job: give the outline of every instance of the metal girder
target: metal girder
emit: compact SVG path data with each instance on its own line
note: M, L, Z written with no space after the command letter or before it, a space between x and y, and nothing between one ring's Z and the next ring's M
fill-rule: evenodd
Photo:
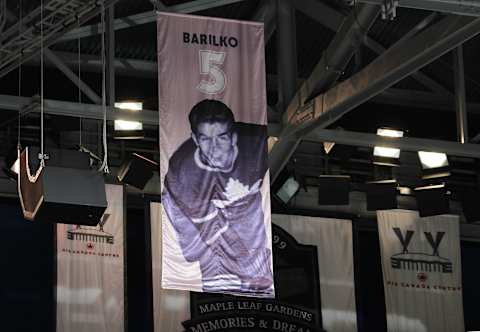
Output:
M320 1L316 0L303 0L301 1L295 1L294 6L305 14L319 22L331 30L336 31L339 29L345 17L345 15L331 8ZM451 95L453 94L440 84L420 71L412 73L412 78L431 90L440 94L446 94ZM370 37L366 35L363 41L364 45L377 54L381 54L386 51L386 48Z
M44 110L45 114L84 118L91 119L103 120L103 111L101 105L87 104L54 100L48 99L44 99ZM147 110L143 110L139 112L133 112L116 108L108 107L107 110L107 120L114 120L119 119L133 121L140 121L145 125L149 125L158 126L158 112ZM6 95L0 95L0 109L20 111L26 106L33 105L33 111L39 111L40 98L31 98ZM38 107L34 106L38 103Z
M277 24L276 44L277 54L278 91L278 109L283 112L289 104L297 88L296 84L297 72L296 31L295 14L295 10L289 0L277 0L276 16Z
M368 147L383 146L381 147L395 148L408 151L429 151L443 153L449 155L461 157L480 158L480 148L475 144L462 144L458 142L439 140L412 138L408 137L396 138L381 136L369 133L364 133L340 130L324 129L314 130L303 139L310 141L321 142L333 142L341 144L356 146Z
M338 77L336 73L331 74L332 69L329 64L335 64L335 66L342 66L348 62L353 54L355 49L359 46L361 38L367 34L367 31L360 27L364 26L369 28L373 23L379 12L379 6L360 6L361 15L357 16L356 11L352 13L342 26L341 31L334 39L328 47L326 54L320 61L309 78L302 85L289 104L284 116L284 123L289 123L292 118L295 117L299 109L311 95L315 89L320 90L326 86L334 82ZM299 139L290 140L290 138L277 141L269 155L269 164L272 183L279 174L281 170L299 144ZM283 138L293 128L291 123L283 133ZM323 78L326 74L326 79Z
M379 57L358 73L317 97L308 104L300 108L284 130L271 152L270 172L274 181L293 152L292 147L282 142L297 141L316 128L324 128L337 120L342 116L359 105L382 92L404 78L471 38L480 33L480 20L467 17L450 16L443 19L400 45L396 45Z
M227 5L240 2L246 0L196 0L184 3L167 7L166 8L169 12L184 13L191 13ZM143 24L151 23L156 21L156 13L152 10L147 12L141 13L117 19L114 22L114 29L117 30L124 29ZM95 24L86 26L72 30L72 31L62 37L59 41L69 40L86 37L98 34L102 32L102 28L100 24Z
M448 95L438 95L430 92L411 90L393 88L389 88L368 101L372 103L406 107L411 108L414 110L422 109L426 109L440 111L455 111L455 100ZM480 114L480 103L468 103L467 106L469 114Z
M402 0L397 2L400 7L405 7L425 10L442 12L460 15L473 16L480 16L480 2L475 0ZM383 4L383 0L355 0L359 2L374 4Z
M380 12L380 6L364 5L360 5L356 9L352 10L348 18L344 21L339 30L325 51L321 59L315 67L307 80L302 85L289 105L284 120L286 123L294 115L299 107L312 97L328 88L338 79L364 38Z
M275 17L276 9L276 4L275 0L263 0L259 5L251 20L265 23L264 24L264 39L265 45L269 41L273 34L276 28L276 21Z
M86 22L102 11L102 7L107 8L120 0L104 0L101 5L95 0L86 1L74 0L67 1L55 0L50 0L44 7L45 14L41 15L40 11L37 8L23 18L22 23L26 25L28 29L21 29L21 34L17 34L20 22L10 28L4 33L0 34L0 78L16 68L21 64L40 53L42 47L48 47L79 24ZM43 35L40 31L39 27L43 27Z
M49 60L73 82L90 100L97 104L101 104L101 98L85 83L60 59L56 54L47 48L43 50L45 55L48 60Z
M103 120L103 111L101 105L87 104L54 100L50 99L44 99L44 110L45 114L74 117L88 119ZM107 120L111 121L116 120L139 121L145 125L158 126L158 112L145 109L139 112L134 112L112 107L107 107ZM32 98L7 95L0 95L0 110L8 110L24 112L28 106L28 111L39 112L40 99L35 97ZM280 124L270 123L268 126L268 134L272 136L278 136L280 132Z

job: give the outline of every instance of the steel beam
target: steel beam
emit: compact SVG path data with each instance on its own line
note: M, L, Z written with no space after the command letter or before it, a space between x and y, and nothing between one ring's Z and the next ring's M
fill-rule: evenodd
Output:
M101 7L98 3L89 1L84 3L78 2L71 2L76 5L71 8L67 2L56 2L56 6L52 6L52 12L45 17L43 23L47 31L42 35L39 33L38 28L42 16L34 15L30 15L33 13L38 13L38 7L28 15L24 17L23 24L31 21L27 30L22 30L22 35L17 36L3 43L2 48L3 54L0 72L0 77L2 77L22 64L39 54L41 50L41 45L45 48L56 42L69 31L73 30L77 23L81 24L86 22L96 16L100 12L102 8L107 8L120 0L104 0ZM17 25L13 25L8 31L18 31ZM9 34L7 32L1 35L0 39L4 40L4 35ZM47 9L51 5L54 1L48 3ZM73 15L78 19L73 20Z
M463 46L459 45L453 52L453 59L455 91L455 107L456 111L457 131L458 141L465 144L468 140L468 123L467 116L466 93L464 73L464 69Z
M343 14L333 9L317 0L304 0L300 1L295 1L294 6L305 14L319 22L331 30L336 31L339 29L345 17ZM419 71L412 74L412 78L431 90L440 94L446 94L451 95L453 94L440 84L420 71ZM364 45L377 54L381 54L386 51L386 48L370 37L366 35L363 41Z
M277 13L276 17L277 21L277 45L277 62L278 84L278 108L283 112L286 108L294 95L297 88L296 86L297 70L296 35L295 12L289 0L276 0Z
M167 7L166 8L169 12L184 13L192 13L218 7L240 2L246 0L196 0ZM115 20L114 27L115 30L124 29L139 25L155 22L156 20L156 13L152 10L147 12L141 13L121 18ZM72 30L72 31L64 35L59 41L69 40L86 37L98 34L102 32L102 28L100 24L94 24Z
M430 92L403 89L389 88L368 101L378 104L409 107L416 110L421 109L425 109L443 111L455 111L454 99L447 95L440 95ZM123 58L115 58L115 65L116 74L133 77L156 79L158 67L157 62ZM99 57L85 54L81 56L80 63L83 72L90 72L101 73L101 62ZM50 51L57 57L61 59L64 64L73 69L78 68L78 55L73 53ZM267 75L267 89L274 90L278 88L276 75ZM467 106L469 114L480 114L480 103L475 103L469 102ZM27 65L39 65L38 59L27 62ZM299 86L305 81L297 78L297 86ZM47 61L46 65L52 64ZM78 82L76 78L74 82Z
M271 155L270 171L274 181L293 152L291 146L278 144L287 141L297 141L315 129L324 128L337 120L351 110L390 87L404 78L471 38L480 33L480 19L452 16L443 19L439 22L423 31L406 42L392 47L357 74L317 97L308 104L298 109L297 113L292 117L276 145L272 148Z
M257 9L252 18L252 21L258 21L264 23L264 37L265 43L266 45L274 33L276 26L276 20L275 16L276 10L276 0L263 0L259 5Z
M45 114L74 117L78 118L99 120L103 120L103 110L101 105L87 104L54 100L50 99L45 99L44 104L44 110ZM154 126L158 126L158 112L145 109L139 112L133 112L112 107L107 107L107 121L120 120L137 121L141 122L145 125ZM39 107L40 99L35 97L31 98L8 95L0 95L0 110L7 110L25 112L27 105L29 111L35 112L39 112ZM268 126L268 135L277 137L280 133L280 124L270 123Z
M455 111L455 100L448 95L438 95L430 92L411 90L393 88L389 88L368 101L372 103L406 107L416 110L421 109L425 109L439 111ZM480 114L480 103L467 103L468 112L471 114Z
M480 16L480 2L475 0L402 0L397 2L400 7L404 7L418 9L433 11L442 12L453 14L471 16ZM373 4L383 4L383 0L355 0L358 2Z
M50 99L44 99L44 110L45 114L65 116L89 119L103 120L103 111L101 105L87 104L54 100ZM133 112L116 108L108 107L107 110L107 120L114 120L119 119L133 121L140 121L145 125L149 125L158 126L158 112L147 110L143 110L139 112ZM39 107L35 107L35 104L40 102L40 98L31 98L6 95L0 95L0 109L8 110L21 111L25 106L34 105L33 110L34 112L39 111Z
M101 98L85 83L61 60L56 54L49 49L45 47L44 53L48 60L58 68L73 83L92 101L97 104L101 104Z
M304 139L308 141L323 142L334 142L340 144L355 146L368 147L383 146L381 147L395 148L407 151L428 151L444 153L448 155L461 157L476 158L480 158L480 150L477 144L462 144L458 142L440 140L424 139L407 137L397 138L387 137L369 133L364 133L340 130L324 129L318 129L307 135Z
M364 5L360 5L354 10L352 10L348 18L344 21L339 30L325 51L321 59L313 70L311 75L302 85L296 94L293 100L288 106L287 112L284 121L287 122L304 103L312 97L327 89L338 79L364 38L376 19L380 11L380 6Z
M327 50L309 78L302 85L289 104L284 116L284 123L289 123L296 115L299 109L315 91L321 90L335 81L340 76L335 72L337 68L343 69L353 55L356 48L360 45L362 37L366 36L367 32L363 27L367 29L372 25L379 13L379 6L359 6L359 15L353 11L329 46ZM269 163L272 182L274 181L298 145L300 140L288 138L290 139L282 139L276 142L269 156ZM283 137L293 128L290 124L290 128L284 131Z

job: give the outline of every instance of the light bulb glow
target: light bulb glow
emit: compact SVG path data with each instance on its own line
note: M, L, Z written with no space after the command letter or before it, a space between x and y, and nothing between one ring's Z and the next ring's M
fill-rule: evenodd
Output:
M116 120L114 122L114 130L118 131L127 130L143 130L143 124L140 122L136 121Z
M376 146L374 149L374 156L381 157L391 158L395 158L398 159L400 155L400 149L393 148L381 147Z
M443 153L431 152L422 151L418 151L418 153L422 166L423 169L429 169L443 167L448 166L448 162L447 155Z
M139 111L143 109L143 103L141 102L116 102L114 105L116 108L134 111Z

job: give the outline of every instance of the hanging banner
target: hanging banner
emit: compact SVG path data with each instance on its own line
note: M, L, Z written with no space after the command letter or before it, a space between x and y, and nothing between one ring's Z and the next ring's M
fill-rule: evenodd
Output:
M417 211L397 210L377 211L378 224L385 292L388 332L428 332L432 331L439 332L464 331L461 266L459 227L458 216L444 215L420 218Z
M357 332L357 322L354 277L352 226L351 220L285 215L272 215L272 219L275 224L281 227L296 239L299 243L313 245L317 247L321 300L321 312L324 329L329 332Z
M163 213L163 267L162 284L164 288L265 297L274 297L272 262L269 186L267 156L267 128L264 55L263 24L176 14L158 13L158 44L161 178Z
M151 203L150 208L154 318L154 331L188 332L201 331L236 331L240 329L246 329L250 331L303 331L356 332L356 313L353 274L352 221L295 216L271 215L274 222L273 233L273 251L275 266L275 286L277 294L276 299L255 299L244 297L207 294L160 288L162 269L161 259L162 247L159 239L161 232L161 204Z
M57 309L56 313L57 325L57 331L82 332L124 332L124 234L123 230L124 222L123 187L118 185L106 185L106 195L108 206L98 226L86 226L57 224L57 284L56 293Z

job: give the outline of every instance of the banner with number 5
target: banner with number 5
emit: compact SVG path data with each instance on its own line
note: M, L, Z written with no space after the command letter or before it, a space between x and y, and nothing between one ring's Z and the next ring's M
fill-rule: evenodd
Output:
M158 13L158 41L161 180L162 200L162 237L151 241L162 241L161 253L152 257L162 257L162 288L234 294L262 297L274 297L272 261L269 179L267 159L267 127L263 24L258 23L167 13Z

